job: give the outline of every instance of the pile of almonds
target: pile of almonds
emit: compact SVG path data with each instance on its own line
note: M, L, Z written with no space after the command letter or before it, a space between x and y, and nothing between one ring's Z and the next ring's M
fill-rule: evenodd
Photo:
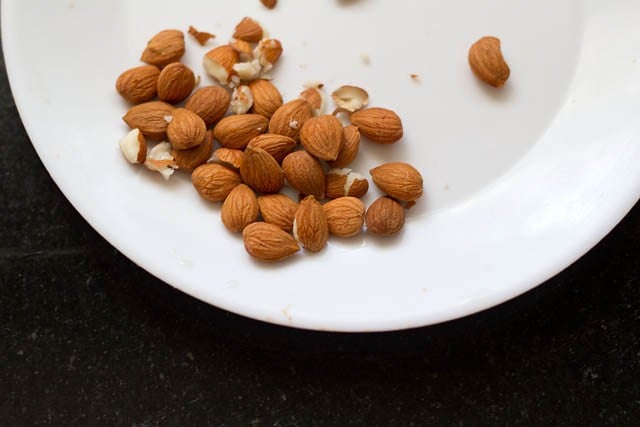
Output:
M369 190L369 180L348 168L359 154L361 135L378 144L394 144L403 138L402 121L395 112L382 108L368 108L369 94L356 86L343 86L333 92L332 97L337 107L332 114L324 114L325 102L322 83L308 83L298 98L285 103L278 89L270 80L270 74L283 52L282 44L276 39L265 38L265 30L252 18L245 18L236 26L232 42L217 47L204 54L203 68L218 84L195 89L200 79L188 66L180 62L185 52L185 34L178 30L163 30L150 40L141 57L146 64L123 72L117 80L116 89L132 106L123 118L132 130L120 142L121 150L128 161L158 172L168 179L177 169L191 172L193 185L203 199L213 202L222 202L221 219L227 229L242 234L247 252L263 262L281 260L299 251L301 246L311 252L320 251L326 246L329 236L350 237L361 233L365 224L368 232L386 237L399 232L404 225L405 213L423 194L423 181L419 172L407 163L399 162L384 163L370 171L374 184L386 194L366 208L361 199ZM191 28L188 32L203 46L216 36ZM299 202L280 192L288 186L300 195ZM339 117L344 117L350 123L345 126ZM148 149L149 139L158 142ZM215 141L221 146L214 150Z

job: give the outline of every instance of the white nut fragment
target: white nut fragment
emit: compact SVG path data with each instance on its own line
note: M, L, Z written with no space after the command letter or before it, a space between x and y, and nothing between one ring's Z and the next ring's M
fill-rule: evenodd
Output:
M262 72L262 67L259 60L256 59L249 62L245 62L237 63L234 65L233 69L239 78L244 81L250 81L255 80L259 78Z
M225 67L215 60L206 56L203 60L203 66L207 73L211 76L221 84L227 84L229 80L229 73Z
M235 88L232 95L231 106L231 111L235 114L245 114L252 108L254 100L250 89L247 85L242 85Z
M355 86L345 85L337 89L332 93L332 97L337 106L341 109L351 112L357 111L367 106L369 102L369 94L363 89Z
M162 175L165 180L169 180L171 176L178 167L173 156L171 143L166 142L162 142L153 147L147 154L144 164L150 170L158 172Z
M346 168L341 169L332 169L329 171L329 175L333 175L346 176L346 180L344 186L344 196L349 196L351 188L356 181L366 180L366 178L362 175L352 171L352 169Z
M121 150L126 160L133 164L144 163L147 153L147 148L146 139L139 129L133 129L119 143Z

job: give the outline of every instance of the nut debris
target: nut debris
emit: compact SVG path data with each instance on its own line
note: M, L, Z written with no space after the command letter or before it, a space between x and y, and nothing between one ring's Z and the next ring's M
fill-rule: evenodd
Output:
M159 172L165 180L169 180L177 168L176 164L173 157L171 144L164 142L158 144L148 152L144 164L149 170Z
M147 153L147 145L143 133L138 129L133 129L122 139L119 144L124 157L132 164L140 163L144 163Z
M369 94L363 89L355 86L345 85L337 89L332 94L332 98L338 107L343 110L351 112L357 111L367 106L369 102Z
M350 165L356 158L359 152L360 142L360 133L357 127L349 125L343 128L343 138L342 148L337 158L333 161L329 162L329 165L333 168L344 168Z
M197 30L194 26L190 26L188 30L188 33L195 38L196 41L202 46L204 46L209 40L214 38L216 37L214 34Z
M254 99L252 93L249 87L245 85L241 85L234 89L232 97L231 106L231 111L235 114L245 114L253 107Z
M249 17L245 17L241 22L236 25L235 31L232 38L252 43L257 43L261 41L263 37L264 32L261 26L258 22L253 19Z
M223 45L213 49L206 54L203 60L203 66L207 73L222 85L226 85L230 82L230 78L235 64L239 61L239 54L234 48L228 45Z

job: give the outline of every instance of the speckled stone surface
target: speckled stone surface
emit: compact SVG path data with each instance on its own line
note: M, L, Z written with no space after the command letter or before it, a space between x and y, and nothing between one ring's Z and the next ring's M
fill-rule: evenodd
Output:
M293 426L564 425L631 426L640 424L640 205L596 248L562 274L524 296L482 314L440 326L397 333L350 335L296 331L248 320L208 306L178 292L144 272L108 244L75 211L53 183L35 153L22 126L1 63L0 68L0 127L2 150L0 160L0 426L72 425L153 426Z

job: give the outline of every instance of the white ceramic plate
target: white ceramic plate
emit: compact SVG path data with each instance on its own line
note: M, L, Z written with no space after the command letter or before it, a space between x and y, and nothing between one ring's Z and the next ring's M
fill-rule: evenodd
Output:
M640 196L640 3L636 0L538 0L460 0L448 2L416 0L281 0L276 10L267 12L257 0L214 1L124 0L6 0L2 2L2 31L4 51L14 96L32 142L54 180L82 215L112 244L146 270L188 294L224 309L267 322L319 330L354 331L392 330L433 324L477 312L519 295L564 269L601 239L628 211ZM403 117L406 134L404 142L390 148L365 143L355 169L364 173L372 166L391 159L413 162L425 175L426 197L408 213L407 227L398 238L382 240L365 236L347 241L332 240L325 252L311 256L302 254L283 264L265 266L248 258L240 238L225 231L219 219L219 207L201 201L184 174L166 184L159 176L125 163L116 143L127 131L120 118L128 107L115 93L114 82L120 71L136 65L147 38L162 29L193 26L219 34L215 45L228 40L237 21L247 14L257 19L285 45L285 56L274 74L287 99L294 97L307 80L322 80L330 89L345 83L358 84L370 90L372 105L393 108ZM499 36L513 73L506 89L497 92L477 82L468 69L465 56L471 43L486 33ZM186 62L198 70L204 49L188 39ZM412 72L421 75L419 84L408 77ZM367 203L378 194L372 190Z

